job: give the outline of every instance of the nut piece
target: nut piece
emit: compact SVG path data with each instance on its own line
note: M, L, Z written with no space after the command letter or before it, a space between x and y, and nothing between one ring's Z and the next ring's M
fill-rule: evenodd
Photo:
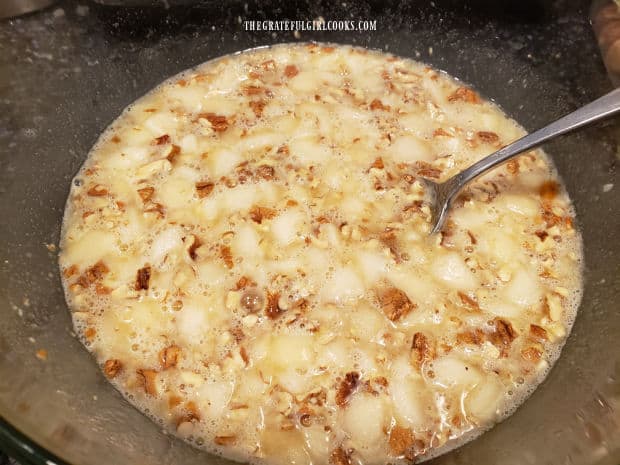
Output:
M148 369L138 369L136 372L138 376L138 380L147 395L154 396L158 395L157 389L156 380L158 372L156 370Z
M337 447L339 448L334 449L330 455L329 460L330 465L351 465L350 454L341 447Z
M277 213L275 209L264 207L254 205L249 211L250 217L255 223L261 224L264 219L271 219L275 217Z
M198 119L203 118L208 120L212 127L215 132L223 132L228 129L229 123L226 117L221 115L217 115L214 113L201 113L198 115Z
M395 456L410 455L412 447L414 443L414 436L412 430L409 428L405 428L397 425L392 428L389 434L389 444L391 455Z
M284 311L278 304L280 296L281 295L277 292L272 293L268 291L267 294L267 302L265 310L266 315L271 319L275 319L279 317Z
M284 74L287 78L291 78L296 76L299 72L298 68L294 65L288 65L285 67Z
M335 401L338 406L344 406L347 402L350 395L357 386L359 382L360 377L359 373L355 372L349 372L341 382L336 393Z
M224 262L225 266L230 269L234 266L234 264L231 250L229 246L221 246L220 249L220 253L221 257Z
M105 374L108 378L113 378L117 376L121 371L123 367L122 362L117 359L108 359L104 364L103 370Z
M383 311L390 321L396 321L410 313L410 312L418 306L411 302L407 295L402 290L392 287L384 291L379 297L379 301Z
M215 436L214 440L215 444L225 446L231 445L235 443L236 441L236 436L232 435L227 435L229 436Z
M179 346L175 345L171 345L163 349L159 353L159 361L161 366L163 370L176 366L178 362L179 355L181 350Z
M463 101L469 103L476 103L474 104L480 103L480 99L476 92L468 88L464 87L459 87L448 97L448 101L452 102L455 101Z
M137 191L142 201L145 202L149 201L153 196L155 190L154 188L149 186L150 187L146 187L139 189Z
M413 337L411 357L412 361L415 366L420 367L424 363L431 360L435 357L435 349L434 344L430 343L427 337L421 332L416 332Z
M535 363L539 362L542 356L542 352L539 348L532 346L527 348L526 348L521 351L521 355L524 359L528 361L528 362Z
M548 340L548 336L546 330L540 326L531 323L530 328L530 334L531 338L537 341L542 342Z
M489 336L489 341L499 349L503 358L507 357L512 342L518 335L511 324L511 323L500 318L495 318L493 322L495 329Z
M151 267L147 265L137 271L135 286L134 286L136 291L144 290L148 290L151 273Z
M499 137L496 133L488 131L479 131L475 134L482 142L490 144L494 144L498 142L499 141Z
M206 196L210 195L214 188L214 183L207 181L203 181L195 183L195 187L198 197L201 198L208 197Z

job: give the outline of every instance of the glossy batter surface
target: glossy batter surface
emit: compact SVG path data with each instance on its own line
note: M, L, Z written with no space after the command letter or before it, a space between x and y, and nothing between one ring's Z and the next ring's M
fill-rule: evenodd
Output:
M60 260L67 296L78 335L100 363L107 377L133 404L193 444L234 459L256 463L375 464L417 461L484 430L514 409L537 384L555 360L573 321L580 296L581 246L569 200L543 152L528 153L478 180L460 196L441 235L428 236L430 218L422 178L445 179L524 133L496 107L447 76L413 61L353 48L299 45L256 50L207 63L169 80L133 104L103 135L74 181L66 210Z

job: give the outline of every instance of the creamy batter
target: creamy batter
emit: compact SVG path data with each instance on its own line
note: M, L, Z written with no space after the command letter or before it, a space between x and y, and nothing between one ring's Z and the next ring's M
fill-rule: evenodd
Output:
M254 50L210 62L170 79L129 107L104 133L75 179L67 202L60 261L68 301L78 335L100 364L106 376L133 404L179 436L206 450L241 461L271 464L364 464L404 463L438 454L481 432L511 412L536 387L557 357L574 318L581 294L581 246L570 202L546 156L540 151L527 153L477 180L458 198L441 234L430 236L430 215L423 178L442 181L525 133L495 106L455 80L419 63L358 48L309 44Z

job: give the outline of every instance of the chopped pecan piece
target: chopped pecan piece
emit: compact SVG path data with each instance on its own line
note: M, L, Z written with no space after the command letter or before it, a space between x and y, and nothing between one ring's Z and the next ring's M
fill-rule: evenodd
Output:
M268 291L267 294L267 300L266 304L265 313L270 319L275 319L279 317L284 311L284 310L279 307L278 302L281 295L277 292L272 293Z
M271 219L275 217L277 213L275 209L264 207L254 205L249 211L250 217L255 223L261 224L264 219Z
M516 175L519 171L519 163L517 159L511 159L506 165L508 172L514 175Z
M288 145L284 144L285 145L281 145L277 150L277 154L285 156L287 156L291 153L290 152Z
M177 144L172 144L170 151L166 157L167 160L171 163L173 162L176 157L180 154L180 146L176 145Z
M220 253L221 257L224 262L225 266L230 269L234 266L234 264L231 250L229 246L221 246L220 249Z
M151 267L147 265L137 271L135 286L134 287L136 291L143 290L148 290L151 273Z
M476 135L478 139L485 143L491 144L495 144L499 141L499 137L496 133L489 131L477 131Z
M265 71L274 71L276 68L276 62L272 59L262 62L260 65Z
M459 290L457 294L462 304L472 310L480 310L480 308L478 302L467 294Z
M197 256L196 250L200 247L202 246L202 241L196 235L192 235L192 242L188 249L188 253L191 259L194 260L198 257Z
M559 184L555 181L551 180L549 181L545 181L539 188L539 194L542 199L546 201L550 201L554 199L558 195L559 189Z
M139 381L146 394L153 396L157 396L157 389L156 380L158 371L150 369L138 369L136 372L138 376Z
M462 332L458 333L456 337L456 342L460 344L464 344L477 345L478 346L484 343L486 339L485 333L481 329L477 328L470 331Z
M382 169L384 169L384 163L382 157L377 157L374 161L371 166L371 168Z
M287 65L284 70L284 75L288 78L290 78L295 77L298 73L299 75L299 69L294 65Z
M388 111L391 109L389 105L385 105L378 99L374 99L370 104L370 106L369 106L371 110L377 110Z
M352 465L350 454L341 447L338 447L331 452L329 459L329 465Z
M100 196L104 196L108 194L108 190L103 186L99 184L97 184L92 186L88 189L87 194L90 196L98 197Z
M499 349L502 357L507 357L510 346L512 342L518 335L511 323L500 318L496 318L493 320L494 330L489 336L489 341Z
M214 113L209 112L207 113L200 113L197 118L203 118L208 120L212 127L215 132L223 132L227 130L229 125L229 122L225 115L218 115Z
M109 378L113 378L117 376L121 371L123 367L122 362L117 359L109 359L105 361L103 370L105 375Z
M402 456L410 452L414 443L414 434L410 428L406 428L396 425L391 430L389 434L389 444L391 455L396 456Z
M530 334L533 339L540 342L545 341L548 339L547 331L543 328L539 326L534 324L530 324Z
M171 140L169 135L167 134L165 134L156 138L155 139L155 144L158 145L163 145L169 143L170 141Z
M225 446L231 445L235 444L237 438L233 435L227 435L225 436L215 436L214 440L215 444Z
M214 183L207 181L196 182L195 185L196 191L199 198L203 198L208 196L213 190L215 186Z
M448 101L463 101L469 103L480 103L480 99L476 92L468 88L464 87L459 87L448 97Z
M411 349L412 350L411 357L412 355L412 360L415 366L420 367L424 363L433 359L435 356L436 351L433 343L429 341L428 337L420 332L416 332L413 337Z
M160 364L163 370L174 367L177 365L181 349L178 345L171 345L161 350L158 355Z
M451 135L446 131L442 128L438 128L433 131L433 137L445 136L450 137Z
M539 362L542 356L542 351L536 347L531 346L521 350L521 356L527 361L532 363L536 363Z
M441 175L442 171L439 169L426 162L416 162L415 166L416 168L416 174L421 177L434 179L438 179Z
M77 279L76 283L85 288L99 281L109 272L109 268L101 261L99 261L89 268Z
M260 165L257 169L256 174L261 178L265 180L273 180L275 177L275 170L272 166L266 165Z
M145 187L143 188L137 190L137 191L142 201L145 202L149 201L153 196L155 191L154 187Z
M247 287L253 287L257 285L255 281L250 278L246 276L242 276L237 282L233 290L237 291L245 289Z
M349 397L357 386L359 382L360 377L359 373L355 372L349 372L341 382L337 390L335 400L337 405L343 407L347 402Z
M402 290L392 287L384 291L379 297L379 301L383 311L390 321L396 321L410 313L410 312L418 306L411 302L407 295Z
M265 106L266 106L266 102L261 100L262 101L252 101L248 104L254 113L256 117L261 117Z
M250 85L243 87L242 90L244 94L249 96L256 95L266 94L268 93L266 88L258 86Z

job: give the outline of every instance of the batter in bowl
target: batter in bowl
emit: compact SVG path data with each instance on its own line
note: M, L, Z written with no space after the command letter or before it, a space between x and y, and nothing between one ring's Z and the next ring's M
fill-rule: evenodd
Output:
M477 180L459 197L441 234L430 236L430 215L421 178L444 180L525 132L492 104L452 78L414 61L357 48L313 44L276 46L225 57L177 75L134 103L104 132L74 181L65 212L60 260L67 298L79 337L96 358L110 381L136 406L171 431L201 448L240 461L270 464L368 464L405 463L434 456L473 437L512 412L541 381L557 357L573 322L581 294L581 244L571 204L548 158L540 151L530 152Z

